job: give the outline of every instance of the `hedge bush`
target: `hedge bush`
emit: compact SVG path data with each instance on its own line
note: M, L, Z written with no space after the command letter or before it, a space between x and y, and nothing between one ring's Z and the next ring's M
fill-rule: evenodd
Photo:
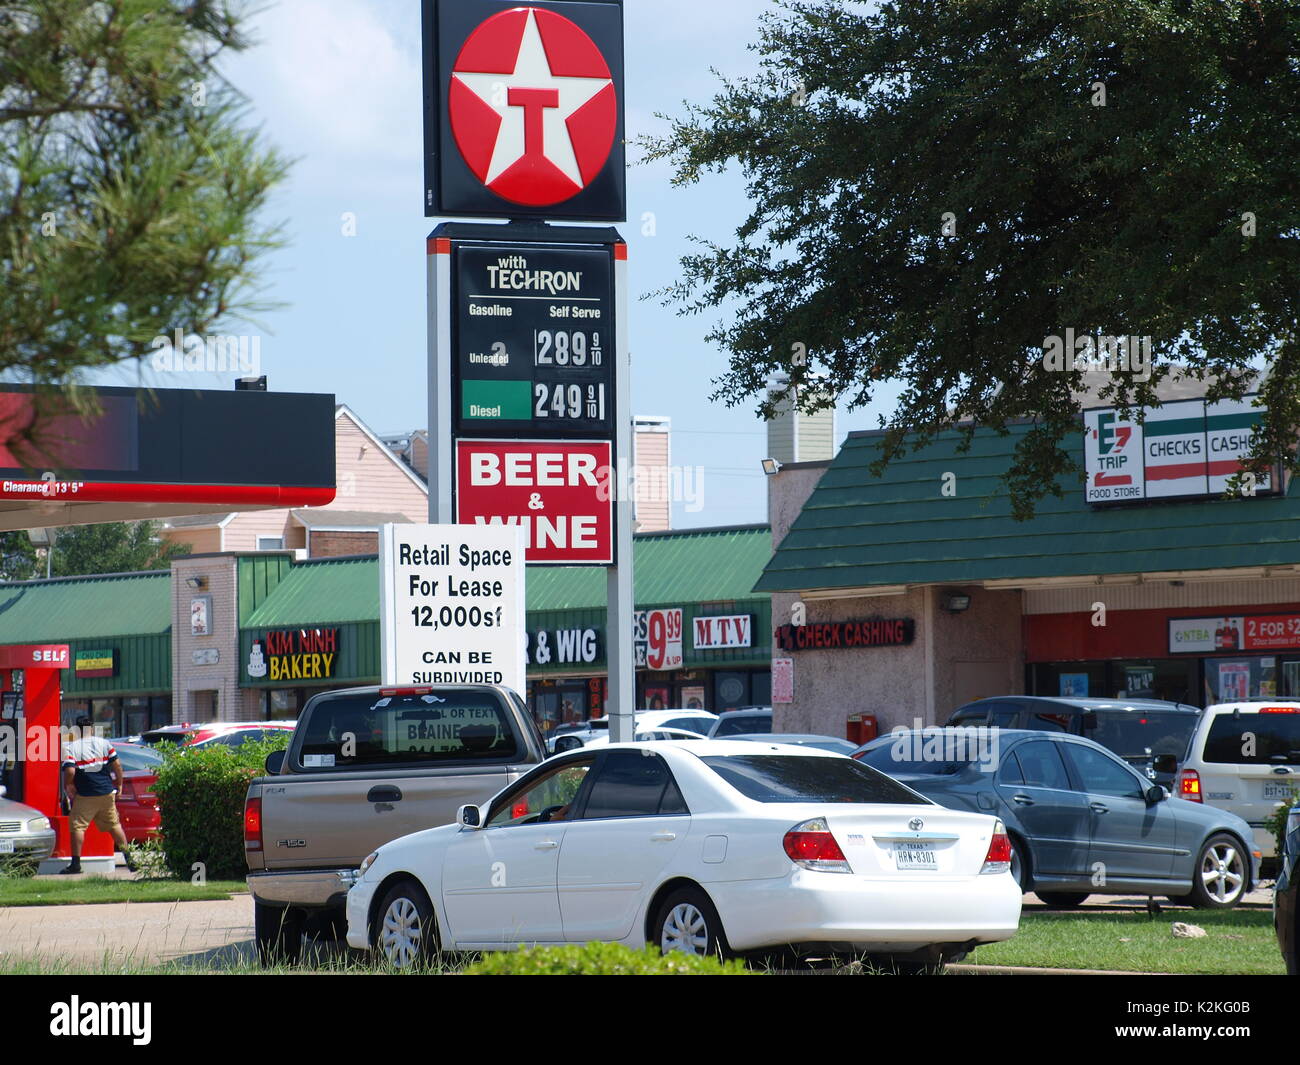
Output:
M1274 833L1276 844L1276 855L1280 859L1283 853L1285 836L1285 830L1289 812L1297 803L1297 796L1292 796L1278 807L1266 822L1267 827Z
M263 774L266 755L287 746L290 734L286 729L282 737L244 743L236 747L219 744L188 748L168 744L158 747L164 758L155 787L161 814L162 849L168 874L189 881L196 875L195 863L202 863L201 871L205 879L242 879L247 873L243 840L243 813L248 784L252 778Z
M481 960L464 970L464 975L752 975L741 961L721 962L715 958L688 955L678 952L663 954L653 946L639 951L614 943L591 942L584 945L524 948L517 951L486 954Z

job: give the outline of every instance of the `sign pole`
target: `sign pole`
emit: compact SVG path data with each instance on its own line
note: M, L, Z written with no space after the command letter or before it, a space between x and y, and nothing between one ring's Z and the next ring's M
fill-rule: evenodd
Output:
M633 635L634 590L633 585L633 544L631 484L632 440L632 420L630 394L630 359L627 318L627 245L619 242L614 249L616 332L615 352L616 468L611 473L611 485L615 493L615 535L617 564L607 570L607 641L609 729L611 742L630 742L634 739L636 698ZM628 477L618 476L620 467L630 472Z
M431 234L427 239L427 271L428 445L428 521L432 524L454 524L452 505L453 478L452 401L451 367L452 353L451 328L451 240Z

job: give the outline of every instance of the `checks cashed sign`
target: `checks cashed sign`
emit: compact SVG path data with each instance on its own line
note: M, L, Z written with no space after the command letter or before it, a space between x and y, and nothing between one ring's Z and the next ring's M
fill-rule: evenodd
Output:
M527 562L608 565L614 563L614 505L612 483L612 447L608 441L578 442L552 442L464 439L456 441L456 523L485 526L514 525L524 529Z
M1128 419L1112 408L1084 411L1085 433L1086 501L1095 504L1222 495L1251 449L1253 430L1262 413L1249 396L1240 401L1230 400L1208 403L1201 399L1171 402L1145 409L1140 423L1136 413ZM1277 476L1256 475L1251 494L1275 494Z

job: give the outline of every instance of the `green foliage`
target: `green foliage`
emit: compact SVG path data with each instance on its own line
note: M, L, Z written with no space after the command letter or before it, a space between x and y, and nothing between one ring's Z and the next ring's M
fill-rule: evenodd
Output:
M38 571L35 548L27 531L11 531L0 533L0 580L9 581L28 580L38 575Z
M21 880L35 877L40 863L39 859L23 854L6 854L0 856L0 880Z
M490 953L464 971L464 975L750 975L742 961L721 962L715 958L692 956L677 952L662 954L652 946L639 951L614 943L590 942L584 945L525 948L517 951Z
M263 773L263 763L270 752L287 747L290 735L286 729L282 737L247 742L236 747L216 743L188 749L169 744L159 746L164 756L154 791L158 795L162 821L162 845L168 874L188 881L200 873L208 880L242 878L247 872L243 841L243 810L249 780Z
M1280 858L1283 852L1286 824L1289 813L1297 804L1300 798L1294 795L1278 806L1273 813L1265 822L1265 826L1274 834L1276 842L1276 855Z
M1256 456L1294 455L1300 404L1300 194L1293 163L1300 154L1300 6L1292 0L993 0L869 5L839 0L785 0L759 23L759 74L725 82L707 104L687 104L666 135L641 139L647 160L670 160L679 186L727 168L744 175L751 211L731 241L698 240L700 251L683 259L681 280L662 294L685 314L723 310L707 339L730 354L715 395L732 406L763 394L769 373L788 372L802 410L819 409L839 398L855 409L874 400L887 379L903 385L876 468L963 421L1003 427L1014 418L1033 422L1005 479L1018 517L1082 472L1059 444L1077 432L1082 369L1050 373L1043 365L1045 338L1075 333L1151 336L1157 370L1150 381L1104 374L1103 402L1155 404L1155 386L1175 363L1209 384L1209 397L1241 396L1262 368L1271 372L1261 390L1269 413L1255 436Z
M158 538L159 524L152 520L133 523L118 522L76 526L59 529L56 534L52 572L57 577L90 574L134 572L168 568L172 558L189 553L191 545L172 543Z
M39 428L69 401L79 410L94 409L93 397L75 387L77 371L154 353L149 341L179 328L196 335L267 306L253 298L259 258L280 242L279 229L257 222L273 187L286 174L287 162L243 124L246 103L219 71L231 54L249 47L244 0L111 0L8 0L0 6L0 270L0 370L36 385L38 423L4 425L0 437L33 445L23 460L35 469L55 467Z

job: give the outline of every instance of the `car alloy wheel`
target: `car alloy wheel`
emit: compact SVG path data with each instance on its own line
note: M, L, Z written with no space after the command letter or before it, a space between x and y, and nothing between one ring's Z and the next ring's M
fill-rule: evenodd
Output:
M690 901L683 901L674 906L665 917L661 932L661 949L665 954L673 950L695 955L708 954L709 932L707 921L699 909Z
M1212 904L1225 907L1234 904L1242 893L1245 885L1245 872L1243 859L1237 845L1223 837L1216 837L1202 852L1199 868L1199 876L1204 893Z
M439 943L433 908L422 888L413 881L405 881L391 888L379 906L375 932L375 946L387 963L399 970L439 959Z

